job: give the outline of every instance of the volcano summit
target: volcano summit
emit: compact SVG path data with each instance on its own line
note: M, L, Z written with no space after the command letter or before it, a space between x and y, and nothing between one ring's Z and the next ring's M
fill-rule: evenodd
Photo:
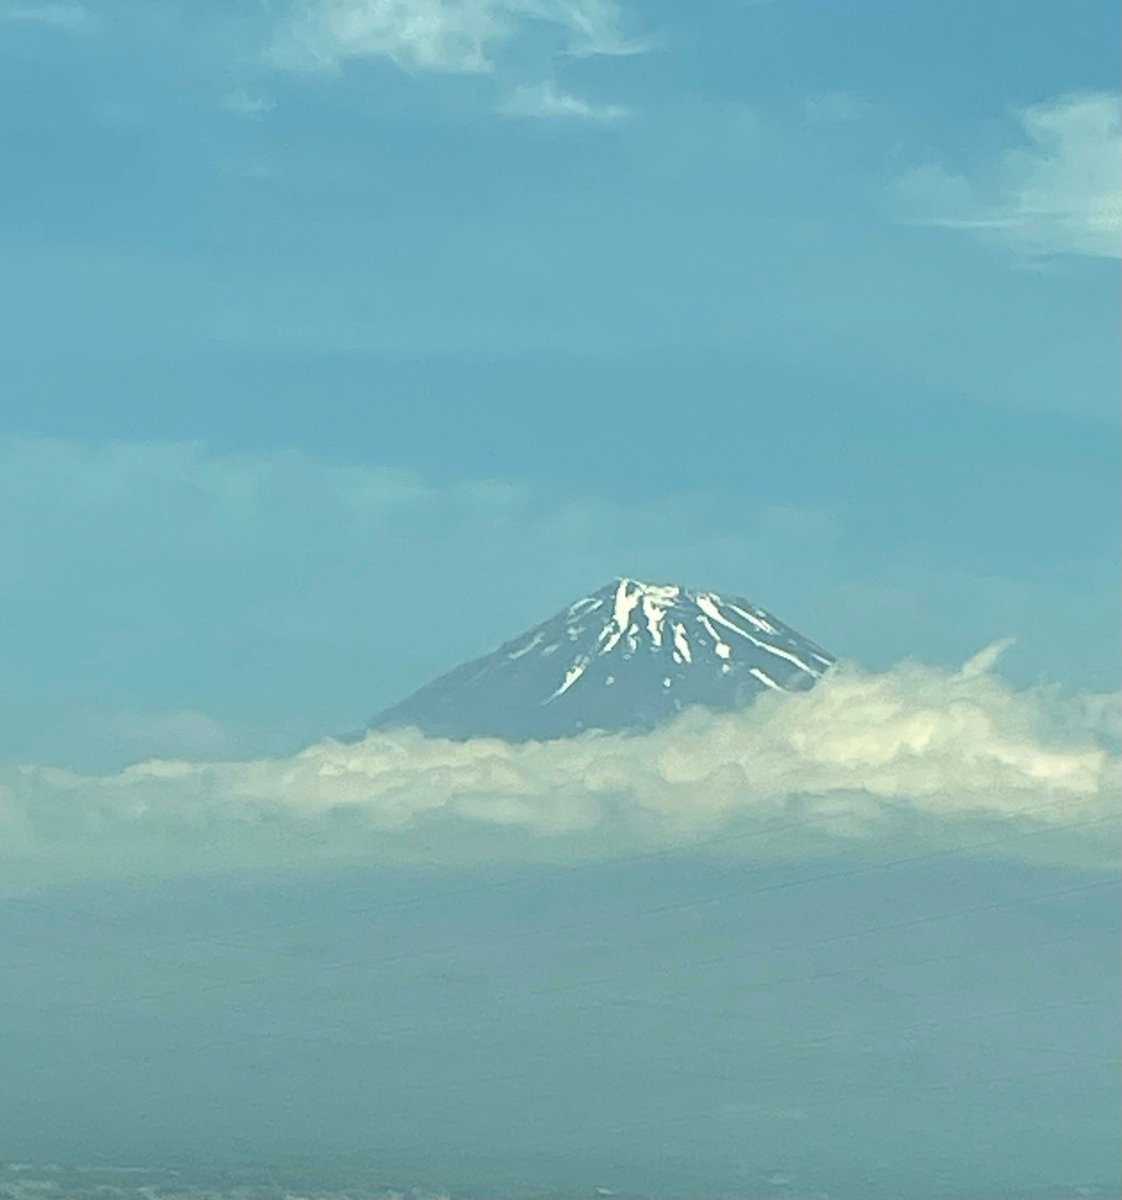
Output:
M811 687L834 662L833 657L759 607L739 597L620 578L484 657L461 665L375 718L370 728L416 727L427 735L461 739L488 736L512 741L541 740L573 736L586 730L641 731L655 727L690 705L725 711L740 708L766 690L795 691Z

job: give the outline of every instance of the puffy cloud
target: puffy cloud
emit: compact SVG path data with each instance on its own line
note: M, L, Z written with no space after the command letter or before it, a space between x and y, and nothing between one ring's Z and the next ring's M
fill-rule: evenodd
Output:
M1117 711L1118 697L1093 702L1035 690L1019 691L986 671L982 656L957 673L911 663L877 674L844 665L808 694L765 696L746 712L720 715L693 710L663 729L641 736L593 734L555 742L512 744L490 739L461 742L425 738L415 730L371 734L356 743L324 740L291 757L238 762L147 761L113 774L93 777L36 766L9 773L0 800L4 853L56 876L70 871L187 869L319 852L382 861L584 857L701 842L738 856L809 855L839 841L877 844L883 839L967 845L983 829L999 852L1061 858L1087 857L1097 865L1112 858L1120 758L1101 735L1104 710ZM1067 835L1057 842L1023 835L1036 830Z
M1070 94L1018 110L1015 115L1022 135L1022 144L1005 152L991 169L969 174L954 172L935 162L912 170L897 182L897 194L921 223L968 231L1016 249L1038 254L1068 254L1112 258L1122 256L1122 156L1120 142L1119 96L1112 93Z
M387 58L405 68L448 73L479 73L492 71L497 58L522 30L535 25L549 29L567 53L578 56L634 52L639 46L622 35L620 6L613 0L306 0L294 8L275 41L274 54L280 64L298 69L338 70L350 59Z
M621 120L629 114L625 107L615 104L596 104L565 91L552 82L546 81L536 85L519 87L510 94L501 106L501 111L510 116L537 118L561 118L610 123Z

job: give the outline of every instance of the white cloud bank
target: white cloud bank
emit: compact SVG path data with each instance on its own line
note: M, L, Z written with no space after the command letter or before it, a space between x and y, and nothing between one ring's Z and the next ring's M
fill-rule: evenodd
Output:
M1014 249L1035 254L1068 254L1104 258L1122 257L1122 141L1120 137L1119 96L1111 92L1065 95L1015 112L1022 139L1021 144L1005 152L989 170L958 174L935 162L912 170L897 182L897 195L920 223L971 232Z
M642 46L623 35L620 6L614 0L304 0L294 6L274 42L273 53L280 65L303 70L338 70L351 59L386 58L407 69L447 73L487 73L518 35L535 28L547 31L565 53L576 56L634 53Z
M240 762L149 761L106 776L87 776L40 767L25 768L0 777L0 867L9 884L92 873L183 870L271 861L303 862L318 853L377 861L461 862L586 857L708 840L736 855L814 855L839 844L969 845L972 838L1003 852L1098 865L1115 860L1119 787L1118 696L1063 698L1049 689L1018 691L986 671L991 656L983 654L958 673L910 663L875 675L844 665L808 694L764 696L750 711L734 714L687 713L671 726L643 736L592 735L554 742L513 745L488 738L462 743L424 738L415 731L373 734L352 744L326 739L291 757ZM1060 840L1024 834L1054 832Z

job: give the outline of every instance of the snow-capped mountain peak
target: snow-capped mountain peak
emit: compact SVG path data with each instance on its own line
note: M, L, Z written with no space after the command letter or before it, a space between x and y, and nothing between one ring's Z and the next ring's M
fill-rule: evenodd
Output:
M765 690L798 691L811 686L833 663L832 657L764 610L742 598L620 577L485 657L452 671L376 719L375 726L415 725L428 733L454 737L497 736L512 740L568 736L590 729L648 729L692 704L721 709L740 707Z
M650 651L668 651L674 664L703 665L707 653L717 656L722 674L732 672L739 640L785 661L815 679L834 661L795 635L804 647L788 648L782 644L792 633L763 610L743 600L726 600L716 592L691 592L677 585L653 584L622 577L616 580L610 595L608 588L576 602L568 608L567 632L572 640L579 640L593 621L607 614L596 636L596 658L614 652L619 646L626 661L643 646ZM591 659L579 655L566 673L565 682L556 690L559 695L578 680ZM765 686L785 688L761 669L755 674Z

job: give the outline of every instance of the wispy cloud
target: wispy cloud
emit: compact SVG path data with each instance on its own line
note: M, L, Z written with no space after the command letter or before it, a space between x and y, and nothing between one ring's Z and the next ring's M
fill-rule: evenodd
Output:
M266 96L251 92L244 88L235 88L220 98L219 103L220 108L235 115L248 118L261 118L272 112L275 107L275 101Z
M515 860L544 854L595 856L605 841L637 850L729 835L726 852L743 858L775 853L767 828L783 822L785 853L797 856L890 835L925 846L979 843L993 853L1099 864L1112 859L1120 759L1103 737L1098 706L1032 690L1018 691L985 670L995 656L987 653L956 672L909 663L878 674L844 666L808 694L765 696L746 712L724 715L688 711L672 725L643 736L593 735L552 742L513 745L490 739L461 742L425 738L415 731L371 734L359 743L324 740L291 757L240 762L147 761L110 775L87 776L44 768L25 768L0 779L0 853L29 867L50 864L50 871L159 870L171 849L180 868L202 868L229 854L262 855L279 842L344 846L349 854L381 861L404 857L460 862L465 853Z
M89 10L81 4L61 2L44 2L40 3L14 3L0 6L0 21L36 23L62 29L75 29L84 25L90 20Z
M1065 95L1015 112L1022 143L1006 151L990 168L958 173L933 162L910 171L896 182L896 195L916 222L970 232L1020 251L1036 254L1068 254L1106 258L1122 257L1122 152L1118 94L1098 93Z
M643 47L623 33L621 8L615 0L303 0L293 8L274 41L273 56L281 65L302 70L339 70L349 59L386 58L407 69L449 73L482 73L492 71L499 57L520 33L535 26L551 31L561 52L577 56L632 53Z
M804 102L804 115L808 121L818 124L842 124L859 120L870 112L872 107L868 102L847 91L835 90L808 96Z
M500 111L510 116L543 119L572 119L604 123L616 122L628 116L630 111L625 107L617 104L597 104L565 91L552 82L545 81L536 85L519 87L510 94L500 107Z

